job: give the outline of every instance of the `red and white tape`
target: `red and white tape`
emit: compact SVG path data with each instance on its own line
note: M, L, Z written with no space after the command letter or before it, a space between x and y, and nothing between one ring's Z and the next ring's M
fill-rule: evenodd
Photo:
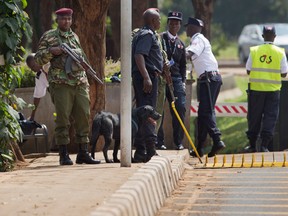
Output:
M248 109L247 108L247 103L217 103L215 106L215 110L217 118L218 117L222 116L222 117L226 116L235 117L246 117ZM197 116L198 108L198 102L192 102L191 106L190 107L191 112L190 113L191 116Z

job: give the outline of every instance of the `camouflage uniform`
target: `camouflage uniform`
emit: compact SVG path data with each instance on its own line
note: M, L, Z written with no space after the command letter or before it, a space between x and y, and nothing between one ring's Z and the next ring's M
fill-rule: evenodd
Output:
M75 143L83 144L89 142L88 133L89 135L89 121L90 111L89 86L85 71L73 61L67 63L68 56L65 52L60 55L54 55L49 52L49 48L58 46L63 43L67 44L78 54L85 58L85 55L81 48L78 36L70 29L68 32L62 32L59 28L51 30L44 33L40 40L38 50L35 55L35 59L38 64L43 65L50 62L51 64L48 74L49 88L52 101L54 103L57 116L56 118L55 137L57 145L66 145L70 143L69 132L70 123L69 116L73 117L75 124Z

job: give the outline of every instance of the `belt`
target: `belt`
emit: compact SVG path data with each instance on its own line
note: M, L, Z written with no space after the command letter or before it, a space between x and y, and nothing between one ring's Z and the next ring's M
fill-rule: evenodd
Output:
M208 76L208 78L209 78L216 75L220 74L218 70L214 70L216 71L207 71L201 74L198 79L202 79L206 78L206 72Z

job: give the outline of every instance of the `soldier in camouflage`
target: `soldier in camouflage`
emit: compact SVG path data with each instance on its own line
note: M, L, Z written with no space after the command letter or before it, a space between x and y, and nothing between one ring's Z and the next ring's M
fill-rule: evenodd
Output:
M69 132L70 124L69 120L70 116L74 119L75 135L75 143L79 144L79 151L77 155L76 162L78 164L86 163L87 164L99 164L100 160L93 160L88 153L89 133L89 121L90 111L89 86L86 74L82 67L72 60L60 47L61 43L66 43L78 54L82 56L86 59L85 55L80 45L79 38L71 29L73 11L69 8L62 8L55 12L57 16L56 21L59 28L50 30L44 33L40 40L38 49L35 56L35 60L40 66L50 62L51 65L48 74L49 88L52 101L54 103L57 116L55 121L56 125L55 130L55 135L56 143L59 147L60 165L72 165L73 163L69 156L67 149L67 146L70 142Z

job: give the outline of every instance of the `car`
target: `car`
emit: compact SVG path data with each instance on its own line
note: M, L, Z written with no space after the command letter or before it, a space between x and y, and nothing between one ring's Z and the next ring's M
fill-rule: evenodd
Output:
M245 25L238 39L238 55L240 62L240 63L245 64L248 58L250 51L250 47L258 45L263 44L264 40L262 36L262 32L264 24L265 25L270 25L275 27L276 33L276 37L274 43L276 45L285 49L286 56L288 56L288 23L265 23L261 24L253 24Z

